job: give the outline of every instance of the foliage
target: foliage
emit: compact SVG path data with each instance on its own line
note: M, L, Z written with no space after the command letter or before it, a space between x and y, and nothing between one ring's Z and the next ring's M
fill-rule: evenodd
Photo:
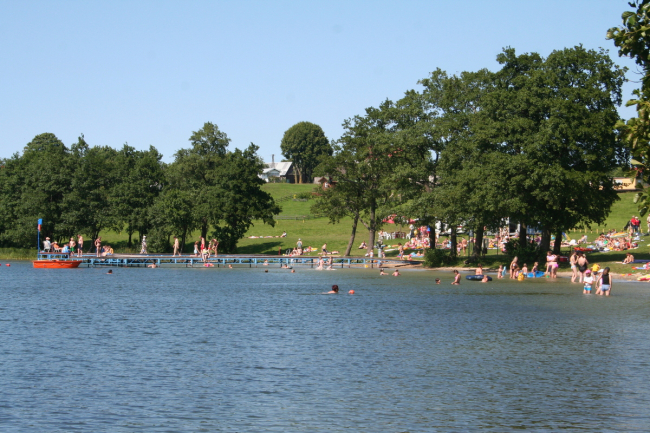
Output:
M434 249L427 249L425 252L424 262L423 263L425 267L443 267L447 266L452 265L455 255L453 257L450 250Z
M64 226L63 215L65 210L63 206L64 197L71 189L71 173L73 169L70 151L54 134L46 133L37 136L29 143L25 147L22 155L15 154L5 161L0 173L0 230L0 238L4 246L18 246L23 247L36 244L36 223L39 218L43 219L42 234L56 240L62 240L65 236L60 230Z
M301 192L297 194L295 194L295 198L298 199L308 199L306 200L313 199L314 197L314 193L310 191L304 191L306 192Z
M531 243L522 246L517 239L510 239L505 246L506 254L511 258L518 257L518 262L520 265L524 263L528 264L530 269L532 268L532 264L538 261L540 257L544 255L545 252L540 251L537 244Z
M318 164L321 157L325 156L332 155L332 148L321 127L315 124L303 121L294 125L285 132L281 142L281 148L283 156L293 162L294 168L298 175L299 183L310 182L315 168Z
M646 182L650 181L650 174L648 170L650 166L650 0L630 1L629 6L636 9L636 11L625 11L622 15L622 26L609 29L607 33L607 39L611 39L619 49L619 56L626 56L633 58L642 71L641 87L633 92L635 98L627 102L626 106L636 106L637 116L626 121L620 121L617 125L622 137L631 149L633 157L640 162L639 168L643 178ZM642 215L650 209L650 195L645 191L634 199Z
M213 123L206 123L201 130L193 132L190 141L193 147L177 152L176 161L168 166L161 162L162 156L153 146L146 151L138 151L125 144L120 151L104 146L89 146L82 134L70 150L52 134L40 134L26 146L22 155L17 154L1 162L0 174L0 245L25 247L36 244L37 219L43 219L42 238L49 237L61 243L78 234L84 234L90 241L106 230L125 231L128 235L127 249L133 248L132 235L137 230L141 236L148 233L148 247L151 252L167 252L170 248L170 237L175 233L184 239L199 227L205 237L210 226L221 242L220 251L234 252L238 241L256 220L273 225L273 216L281 211L271 196L260 188L265 184L260 178L263 164L257 155L258 148L252 144L245 150L226 151L229 140Z

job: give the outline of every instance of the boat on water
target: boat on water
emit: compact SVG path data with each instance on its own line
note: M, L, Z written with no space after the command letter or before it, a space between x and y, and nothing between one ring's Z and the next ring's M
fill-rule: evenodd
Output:
M71 268L76 268L83 262L80 260L59 260L53 259L55 260L33 260L33 267L36 268L58 269Z

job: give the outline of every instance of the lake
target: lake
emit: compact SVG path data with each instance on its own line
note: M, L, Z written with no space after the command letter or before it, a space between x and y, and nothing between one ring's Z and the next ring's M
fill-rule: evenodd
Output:
M298 268L296 274L274 267L231 269L202 268L116 269L108 276L105 269L34 270L28 262L0 268L0 429L4 432L216 432L326 432L549 431L647 431L650 427L650 319L650 285L616 282L610 298L582 294L582 288L563 279L526 281L496 280L487 284L462 280L461 286L451 286L452 273L404 270L401 277L379 276L377 270L345 269L322 271ZM342 294L324 295L334 283L340 286ZM442 285L432 284L435 275L443 279Z

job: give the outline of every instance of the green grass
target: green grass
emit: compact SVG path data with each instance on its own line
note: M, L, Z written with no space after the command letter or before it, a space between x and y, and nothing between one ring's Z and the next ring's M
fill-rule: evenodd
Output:
M0 259L5 260L32 260L36 258L37 252L35 248L0 248Z

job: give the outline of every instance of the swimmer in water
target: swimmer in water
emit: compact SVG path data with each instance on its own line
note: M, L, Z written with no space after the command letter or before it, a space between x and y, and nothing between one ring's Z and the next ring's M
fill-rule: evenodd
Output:
M232 265L230 263L228 266L229 269L233 269Z
M382 268L381 270L380 268L380 276L384 276L387 275Z
M399 270L397 269L393 272L392 276L398 277L399 276L400 276Z
M112 270L108 270L107 274L112 275Z
M438 278L436 278L435 281L436 284L440 284L441 282L442 281Z
M149 265L146 267L152 268L156 268L157 266L157 264L153 263Z
M291 269L291 273L295 273L295 269Z
M461 277L458 271L459 270L454 270L454 275L455 273L454 281L450 284L455 285L460 285L460 277Z
M339 290L339 289L338 285L334 285L333 284L332 289L328 294L338 294Z
M486 283L490 280L488 280L488 276L487 275L483 276L483 277L481 281L482 283Z

